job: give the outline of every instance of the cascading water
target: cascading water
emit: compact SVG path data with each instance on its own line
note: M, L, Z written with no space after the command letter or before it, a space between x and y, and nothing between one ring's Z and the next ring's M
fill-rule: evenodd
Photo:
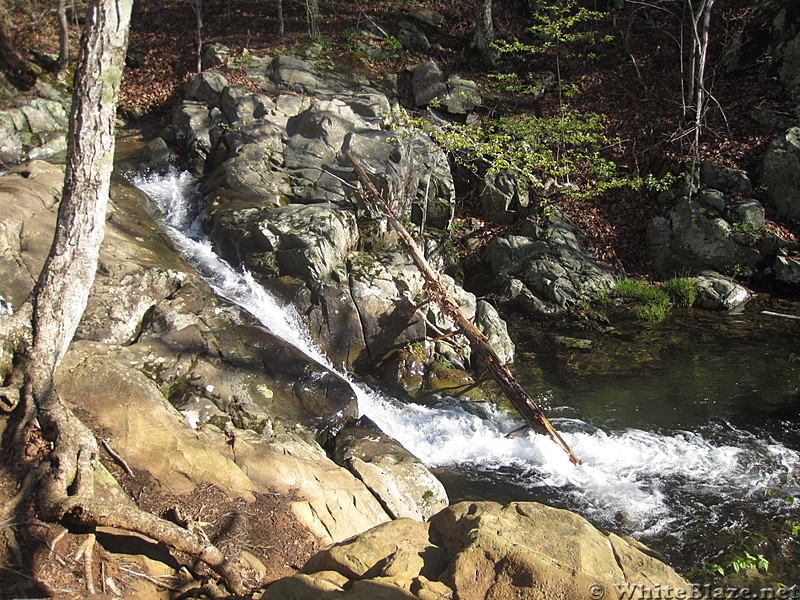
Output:
M598 426L576 418L554 418L553 423L584 462L579 466L571 465L563 451L543 436L531 434L508 439L503 435L520 424L510 414L446 397L433 407L400 403L352 379L346 373L358 395L361 410L430 467L482 483L489 498L497 499L496 487L513 490L522 496L504 499L539 499L580 512L599 525L621 529L655 544L679 549L701 536L706 527L748 527L742 508L762 514L784 514L790 509L780 496L800 490L800 454L777 441L737 428L721 418L693 430L650 431L639 428ZM218 293L250 312L270 330L325 365L328 361L311 342L293 308L281 305L246 272L238 271L216 256L198 221L199 204L198 183L188 174L173 173L165 176L138 176L133 183L152 199L160 222L184 256ZM767 498L765 490L781 492Z

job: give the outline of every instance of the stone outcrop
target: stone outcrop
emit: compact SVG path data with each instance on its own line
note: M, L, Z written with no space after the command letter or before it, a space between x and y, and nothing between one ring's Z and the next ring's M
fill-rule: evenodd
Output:
M316 433L327 427L339 427L358 415L357 400L348 382L258 326L242 310L219 298L174 251L144 209L145 198L133 188L114 186L97 281L80 328L81 340L74 341L56 378L61 396L93 425L132 469L148 473L166 493L189 494L200 485L213 485L229 497L252 501L259 492L289 496L294 517L324 544L339 541L390 519L380 495L345 468L335 464L317 442ZM63 170L38 160L0 178L0 202L5 253L0 257L0 293L13 309L26 297L49 249ZM411 484L428 478L431 488L436 480L419 461L409 459L412 470L404 473L382 464L384 486L395 490L393 511L418 515L428 497ZM379 459L360 454L365 463L378 464ZM442 489L435 502L447 504Z
M9 100L11 106L0 111L0 164L12 165L37 158L45 159L65 150L67 145L66 136L68 125L68 114L69 100L67 96L42 80L38 80L33 91L34 97L12 96Z
M448 505L448 499L444 487L419 460L393 439L384 433L365 416L339 431L334 441L334 460L340 465L346 467L360 479L373 493L393 519L408 518L424 521Z
M280 94L275 98L227 84L217 71L204 72L187 83L184 101L174 115L171 137L197 170L207 172L206 190L209 200L202 220L223 258L248 268L258 280L294 302L310 319L312 335L335 363L365 369L404 344L424 340L432 326L439 333L453 326L434 309L417 310L423 294L422 281L412 264L394 250L395 234L388 230L386 219L362 203L350 162L342 153L347 148L373 175L377 188L392 201L398 214L421 228L447 229L454 215L454 185L447 157L420 131L384 128L391 119L391 102L370 82L315 61L280 56L262 60L248 70L248 76L265 90L292 90L305 96ZM513 360L513 346L497 313L483 306L479 319L505 359ZM463 366L469 364L469 349L443 342L427 360L443 358ZM450 288L471 316L476 314L475 297L447 279ZM441 88L463 99L463 94L451 85L467 85L460 81Z
M476 84L451 73L446 79L435 61L429 61L418 65L411 69L412 81L412 90L415 106L420 107L432 106L451 115L465 115L481 104L482 100Z
M524 221L519 234L493 238L487 249L487 257L493 273L502 284L505 297L535 314L551 315L560 314L587 298L591 298L597 291L612 286L616 272L611 268L597 261L587 249L588 241L576 225L567 218L558 208L553 207L545 217L547 226L543 227L531 219Z
M784 255L791 250L791 244L766 225L764 205L755 197L756 191L745 171L706 163L701 166L698 185L686 182L661 196L673 205L665 217L656 217L647 227L646 241L648 255L655 269L663 276L697 275L702 291L699 302L705 308L730 309L742 306L752 295L743 285L732 280L763 282L776 281L788 285L792 280L790 259ZM766 201L776 206L781 203L790 211L791 193L782 186L792 178L791 166L778 158L777 149L782 144L774 142L765 156L762 181L766 183Z
M792 127L782 135L772 140L762 159L761 168L761 183L765 189L768 202L775 207L778 215L796 222L800 221L800 127Z
M599 531L576 514L535 503L512 503L506 506L490 502L463 502L441 510L426 523L402 519L387 523L319 553L310 559L300 574L280 580L271 586L264 595L265 600L346 599L374 598L431 600L435 598L456 598L466 600L509 600L517 598L578 598L589 594L616 598L622 589L638 599L659 590L690 596L692 588L688 582L654 557L653 552L634 540Z

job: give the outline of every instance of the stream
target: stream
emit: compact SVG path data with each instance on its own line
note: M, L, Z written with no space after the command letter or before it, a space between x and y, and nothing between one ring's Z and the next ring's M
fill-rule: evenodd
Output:
M800 580L797 566L792 563L791 525L800 515L788 498L800 494L800 434L798 430L800 364L791 353L799 350L800 322L764 317L749 306L746 315L722 315L688 309L656 327L630 323L616 331L597 335L590 353L563 346L520 315L513 324L518 346L514 370L524 387L541 402L550 420L584 462L573 466L561 449L542 436L527 433L508 440L504 434L521 424L514 415L456 398L443 398L433 406L404 404L342 372L358 393L360 410L429 466L445 485L452 500L536 500L580 513L599 527L629 534L662 553L668 562L683 573L707 563L724 564L733 546L770 557L770 581L792 584ZM324 364L330 364L310 342L300 318L259 286L249 274L236 270L216 256L197 219L201 202L197 182L187 174L174 173L164 176L136 176L133 183L154 202L154 214L185 257L219 294L243 307L273 332ZM779 305L780 312L790 312L793 306Z

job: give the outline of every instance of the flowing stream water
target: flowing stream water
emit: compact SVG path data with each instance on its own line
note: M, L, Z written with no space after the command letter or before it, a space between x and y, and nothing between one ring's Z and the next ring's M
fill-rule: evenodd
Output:
M537 500L579 512L599 526L628 533L663 552L671 563L686 571L707 561L721 562L730 545L755 533L760 539L747 548L784 555L787 523L798 517L786 497L800 493L800 440L796 424L769 402L777 396L789 398L796 420L800 368L786 369L800 326L791 322L762 334L768 351L757 343L749 356L740 349L755 346L751 337L737 345L698 317L697 327L676 325L676 336L653 343L630 337L588 355L546 353L545 345L522 348L514 367L525 387L536 390L554 425L584 462L573 466L559 448L543 436L525 434L509 439L504 434L521 424L514 415L455 398L444 398L433 407L402 403L342 372L358 393L360 410L429 466L444 482L452 499ZM201 201L196 180L186 174L174 173L164 176L136 176L134 184L151 198L160 222L184 256L217 292L256 316L264 326L324 364L330 364L312 344L300 318L259 286L249 274L236 269L218 258L198 222ZM633 363L630 355L615 356L615 347L641 344L642 352ZM746 409L760 399L770 410ZM588 356L606 357L602 365L590 363Z

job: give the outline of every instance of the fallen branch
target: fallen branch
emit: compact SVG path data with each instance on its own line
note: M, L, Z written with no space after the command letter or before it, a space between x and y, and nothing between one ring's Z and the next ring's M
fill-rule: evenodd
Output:
M764 310L760 312L762 314L779 318L794 320L800 320L800 316L793 315Z
M390 223L400 237L401 243L424 278L426 285L426 293L447 314L453 319L457 328L462 332L517 411L522 417L530 428L539 433L547 436L567 453L571 462L579 464L580 460L549 422L534 401L524 390L514 377L510 370L499 358L491 346L487 337L466 316L441 282L439 276L432 268L392 208L372 182L369 176L350 150L345 149L344 153L352 163L359 178L365 187L362 193L366 201L378 207L387 217Z

